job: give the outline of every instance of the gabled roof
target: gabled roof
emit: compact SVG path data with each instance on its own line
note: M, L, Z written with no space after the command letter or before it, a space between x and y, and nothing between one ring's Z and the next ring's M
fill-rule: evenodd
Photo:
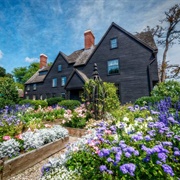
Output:
M155 50L157 49L157 47L155 43L154 39L151 32L149 31L145 32L141 32L134 35L136 37L147 44Z
M74 66L77 67L75 66L85 65L91 57L93 53L94 53L108 33L113 26L115 27L129 36L145 46L147 48L154 52L158 50L157 49L155 42L151 33L152 32L142 32L135 35L132 34L122 28L113 22L108 29L98 44L99 45L96 45L87 50L84 49L73 52L70 56L67 56L67 60L71 62L75 62Z
M134 35L125 30L113 22L108 29L98 44L98 45L93 46L89 49L82 49L75 51L71 54L68 56L60 51L59 54L58 54L53 64L54 64L59 55L63 55L62 56L66 61L66 62L70 64L74 63L74 67L75 67L87 64L88 61L95 52L102 42L110 30L113 26L117 28L119 30L123 32L129 36L149 49L153 52L157 52L157 48L151 32L146 32L136 33L136 35ZM42 71L46 71L44 70L38 70L25 84L35 83L39 82L43 82L44 80L47 75L43 75L39 76L39 72ZM82 78L85 77L80 71L76 70L75 70ZM47 70L49 71L52 69L49 67L47 67ZM53 66L52 64L51 68ZM73 70L73 72L72 75L74 72Z
M41 75L39 75L39 72L48 71L49 71L50 67L50 66L46 67L45 67L41 69L40 69L29 79L24 83L26 84L37 83L42 82L43 82L43 81L45 78L47 74Z
M69 77L64 88L66 89L67 86L71 80L75 73L78 74L78 75L84 83L85 82L86 82L90 79L81 71L76 69L75 68Z

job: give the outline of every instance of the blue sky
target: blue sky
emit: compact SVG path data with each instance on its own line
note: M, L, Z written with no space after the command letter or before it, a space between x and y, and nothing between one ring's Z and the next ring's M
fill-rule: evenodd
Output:
M5 68L7 72L11 72L16 67L28 66L32 62L38 62L40 53L45 53L48 57L48 62L53 62L60 50L61 51L68 55L74 51L84 48L84 31L88 29L92 30L95 36L95 43L97 44L100 40L112 22L114 22L131 33L140 32L148 25L152 27L158 24L160 19L163 19L165 11L176 3L179 3L179 0L0 0L0 66ZM167 58L171 63L180 64L180 45L175 45L170 50ZM162 54L162 48L159 47L159 54L158 59L161 60Z

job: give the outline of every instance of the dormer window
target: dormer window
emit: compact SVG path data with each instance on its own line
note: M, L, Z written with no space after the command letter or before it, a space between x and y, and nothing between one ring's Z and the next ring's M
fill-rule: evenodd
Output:
M58 65L58 72L61 72L62 70L62 65Z
M117 42L117 38L114 38L110 40L110 43L111 49L117 48L118 46Z

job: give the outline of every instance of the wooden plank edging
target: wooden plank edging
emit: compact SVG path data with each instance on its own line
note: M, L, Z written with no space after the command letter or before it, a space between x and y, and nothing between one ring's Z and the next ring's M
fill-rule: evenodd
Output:
M39 148L23 154L19 156L12 159L10 159L6 161L4 161L2 175L0 173L0 177L1 175L3 180L4 180L11 176L13 176L19 173L20 173L36 164L45 159L49 157L59 151L65 148L66 145L69 139L69 137L65 137L64 139L60 139L53 142L47 144Z
M84 135L85 135L85 134L87 130L85 129L74 128L68 127L63 127L68 130L68 134L71 136L80 137Z

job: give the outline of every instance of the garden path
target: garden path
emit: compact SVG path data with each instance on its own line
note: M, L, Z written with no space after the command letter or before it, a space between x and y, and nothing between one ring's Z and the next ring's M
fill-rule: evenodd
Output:
M38 163L30 168L29 168L23 172L16 175L7 179L8 180L39 180L41 176L41 169L43 165L47 163L49 158L53 158L61 156L59 155L65 152L66 148L63 149L55 154L54 154L46 159L45 159L42 161ZM73 142L77 141L78 137L74 137L70 136L69 139L70 140L66 143L73 143Z

